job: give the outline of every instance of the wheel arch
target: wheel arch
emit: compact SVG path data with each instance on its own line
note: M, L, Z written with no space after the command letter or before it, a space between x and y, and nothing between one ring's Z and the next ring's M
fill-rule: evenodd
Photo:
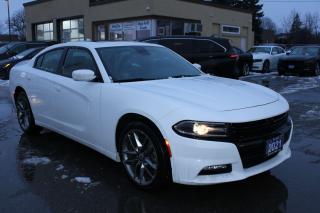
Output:
M136 113L126 113L128 114L124 114L118 121L116 127L115 139L116 147L117 152L119 153L120 144L119 141L121 131L125 126L128 122L139 121L143 122L143 123L147 124L155 130L163 139L165 138L163 133L162 132L160 127L151 119L143 115Z
M20 94L21 92L25 92L23 93L27 94L24 88L20 86L16 86L16 89L15 87L13 98L14 96L14 99L15 101L19 93Z

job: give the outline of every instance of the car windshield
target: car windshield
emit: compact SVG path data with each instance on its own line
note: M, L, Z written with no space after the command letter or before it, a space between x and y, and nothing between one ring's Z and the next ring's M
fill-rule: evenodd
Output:
M4 54L5 53L16 44L14 43L10 43L5 45L1 47L0 48L0 54Z
M249 52L252 53L265 53L270 54L271 50L271 47L254 47L250 49Z
M122 46L120 47L114 47L98 48L97 50L102 61L106 69L114 82L123 82L138 81L162 79L188 77L198 76L203 73L197 69L180 56L167 48L150 46Z
M290 55L300 55L313 56L317 56L319 54L320 48L320 47L293 47L291 50Z

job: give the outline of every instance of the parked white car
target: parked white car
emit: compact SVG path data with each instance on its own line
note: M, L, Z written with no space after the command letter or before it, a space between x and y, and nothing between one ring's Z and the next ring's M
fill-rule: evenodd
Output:
M289 116L289 105L283 97L270 89L250 83L215 77L204 74L194 66L172 51L159 45L134 42L76 42L56 45L46 49L29 61L21 63L14 67L10 76L10 90L16 107L19 124L26 133L38 132L43 127L59 133L83 144L122 164L131 181L138 186L148 188L157 187L172 180L177 183L195 185L204 185L241 180L269 170L289 158L291 154L289 146L292 133L292 122Z
M271 71L277 69L278 62L280 58L286 55L286 54L285 50L281 47L277 46L254 46L254 47L249 50L249 51L253 56L253 63L252 70L255 71L266 73Z

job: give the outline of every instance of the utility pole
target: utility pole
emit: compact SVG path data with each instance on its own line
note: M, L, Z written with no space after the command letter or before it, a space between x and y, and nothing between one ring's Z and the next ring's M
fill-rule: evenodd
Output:
M12 41L11 36L11 25L10 10L10 5L9 0L4 0L7 2L8 16L8 21L9 35L9 41L11 42Z

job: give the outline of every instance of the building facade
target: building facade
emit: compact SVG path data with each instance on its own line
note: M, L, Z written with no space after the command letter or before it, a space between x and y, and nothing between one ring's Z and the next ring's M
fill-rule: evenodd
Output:
M90 39L95 41L106 40L138 40L154 36L181 35L190 35L213 36L226 38L230 40L232 45L239 47L245 50L251 47L254 42L254 34L252 31L252 15L247 11L235 9L213 4L206 1L198 0L66 0L38 0L23 4L25 7L27 30L27 41L53 41L64 42Z

